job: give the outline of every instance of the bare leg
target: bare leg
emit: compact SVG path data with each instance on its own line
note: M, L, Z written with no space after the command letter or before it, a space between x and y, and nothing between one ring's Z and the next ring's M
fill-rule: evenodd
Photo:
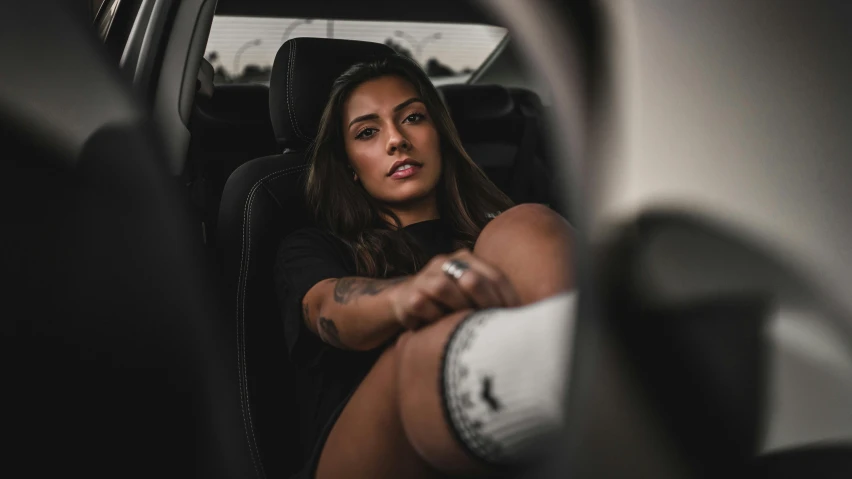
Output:
M423 373L414 370L401 375L402 357L410 354L407 346L417 346L440 351L444 343L455 325L463 319L467 313L460 311L418 332L418 341L411 342L415 335L403 335L395 346L387 349L373 367L350 400L335 424L324 447L317 470L316 478L437 478L446 476L417 452L407 436L400 411L400 397L411 395L402 393L405 386L399 381L401 376L409 380L414 375ZM423 368L432 373L419 378L431 386L428 397L420 398L439 411L438 394L437 363L440 354L426 354L435 357ZM444 428L446 437L451 437L442 416L438 424L431 425ZM471 461L458 449L460 460ZM412 358L407 358L405 365L409 366Z
M523 204L515 207L500 215L489 223L480 235L474 249L474 254L482 258L502 270L516 288L523 304L529 304L537 301L574 288L573 267L573 236L571 228L566 221L546 207L536 204Z
M348 403L331 432L321 455L317 472L317 478L350 477L376 478L404 477L421 478L442 477L447 473L471 475L488 474L488 467L470 458L456 441L444 417L439 387L441 356L450 334L469 312L458 312L420 330L403 334L395 345L384 352ZM473 252L502 270L514 285L525 305L573 288L573 278L570 272L571 250L571 231L566 222L546 208L536 205L521 205L504 213L490 223L481 234Z

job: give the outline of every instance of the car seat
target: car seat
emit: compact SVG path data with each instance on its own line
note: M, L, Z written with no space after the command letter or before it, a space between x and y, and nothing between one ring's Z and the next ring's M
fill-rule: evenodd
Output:
M88 23L75 15L66 2L0 3L1 56L23 60L0 67L0 138L10 152L0 162L0 205L5 229L0 242L0 268L5 280L0 296L4 309L2 325L4 375L3 468L8 476L51 477L80 474L90 478L204 477L209 478L258 477L260 470L244 433L235 356L222 353L236 338L235 330L221 322L211 286L204 279L200 250L194 248L178 189L168 171L148 116ZM58 65L72 66L62 69L61 82L56 82Z
M247 161L280 151L275 139L269 113L269 88L262 84L213 85L213 66L203 59L198 80L196 97L189 124L191 139L183 179L196 215L196 223L200 223L204 243L212 249L216 243L218 211L225 182L234 170Z
M299 38L286 41L276 55L271 76L269 100L270 115L276 138L284 153L251 160L239 167L226 182L219 212L218 249L224 269L230 313L239 334L237 351L240 362L241 396L249 411L247 423L269 473L278 477L290 472L303 461L304 445L298 443L297 428L299 419L292 414L295 407L288 393L288 378L297 373L288 366L282 323L273 286L273 268L279 243L286 235L311 223L304 204L304 181L307 168L306 150L313 138L334 79L353 64L395 53L388 46L374 43L331 39Z
M472 159L500 189L516 203L540 203L549 205L558 210L562 202L554 196L560 194L558 176L546 157L546 137L543 123L541 102L534 92L519 88L508 88L498 85L482 85L454 84L439 87L440 91L458 131L464 147Z

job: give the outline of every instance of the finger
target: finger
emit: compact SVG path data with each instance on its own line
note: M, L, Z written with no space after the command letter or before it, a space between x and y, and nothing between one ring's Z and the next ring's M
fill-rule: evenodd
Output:
M425 323L419 319L412 316L403 318L401 321L402 326L406 329L411 330L415 330L419 328Z
M517 307L521 306L521 301L516 289L512 283L503 274L500 284L500 288L502 295L506 302L506 307Z
M418 274L421 275L433 275L438 273L442 273L442 268L445 263L452 258L447 255L440 254L433 257L421 270Z
M419 275L426 281L431 283L430 293L434 299L444 305L447 313L464 309L469 309L478 305L477 301L467 295L457 283L455 279L448 275L444 270L444 266L450 261L459 255L458 253L451 255L436 255L423 269ZM461 249L459 252L466 251Z
M484 276L477 271L472 269L467 269L456 282L456 283L470 301L479 309L498 307L502 306L502 300L496 290L490 279Z
M429 283L428 294L438 303L443 306L445 315L457 311L470 308L474 306L461 289L459 285L451 278L445 274L441 273L429 277Z
M517 295L513 288L501 271L482 260L466 250L460 250L455 254L453 259L457 261L461 261L469 266L470 270L474 271L486 279L487 284L480 287L489 288L498 299L498 304L495 306L510 307L518 305Z
M500 283L502 276L497 270L476 257L468 249L461 249L449 256L438 256L427 266L428 272L423 274L435 277L440 276L450 278L444 271L444 265L449 261L458 261L466 271L460 277L473 275L462 281L451 278L458 290L467 299L467 303L458 309L464 309L472 307L481 308L506 306L514 304L515 295L506 287L506 283ZM444 294L458 301L449 288ZM452 307L456 310L456 305L461 303L453 302ZM504 294L503 289L508 290Z
M515 307L520 306L520 300L516 290L509 280L500 270L484 261L480 260L471 262L471 267L490 279L502 301L502 306L509 307Z
M427 293L421 285L415 285L409 297L404 300L406 305L404 309L405 310L403 325L416 322L423 322L430 323L444 316L443 310L440 304L436 303Z

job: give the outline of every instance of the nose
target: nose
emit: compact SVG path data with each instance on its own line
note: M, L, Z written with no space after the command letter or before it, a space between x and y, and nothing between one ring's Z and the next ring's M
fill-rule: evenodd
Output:
M408 140L398 128L393 126L388 129L389 133L387 148L387 155L394 155L398 150L407 151L411 146Z

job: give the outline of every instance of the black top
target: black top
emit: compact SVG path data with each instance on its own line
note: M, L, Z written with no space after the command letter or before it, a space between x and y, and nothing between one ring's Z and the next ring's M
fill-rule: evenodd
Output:
M304 325L301 310L303 297L315 285L322 280L356 275L354 255L344 243L329 233L317 228L305 228L292 233L281 243L275 267L276 290L284 324L286 345L291 361L297 372L287 386L298 396L300 423L300 435L304 457L308 457L323 428L338 407L353 392L382 351L356 352L339 350L323 342ZM405 228L427 255L427 258L454 251L453 242L449 229L439 220L430 220L410 225Z

